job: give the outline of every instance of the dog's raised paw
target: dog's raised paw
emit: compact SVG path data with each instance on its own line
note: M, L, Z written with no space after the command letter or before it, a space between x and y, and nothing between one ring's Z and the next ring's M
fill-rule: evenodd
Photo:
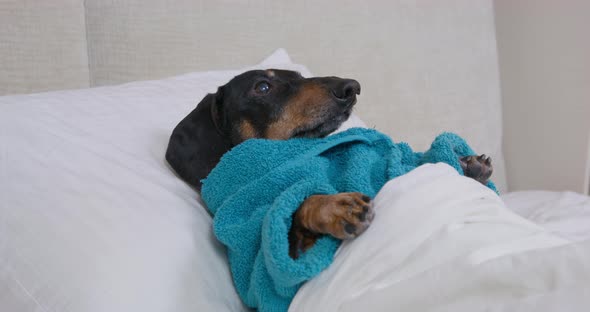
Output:
M314 242L322 235L330 235L336 238L343 239L351 239L356 237L363 233L370 225L375 215L373 207L373 203L370 197L358 192L353 192L349 193L341 193L329 195L313 195L307 198L296 212L293 218L293 224L289 233L289 253L292 259L298 259L300 252L304 252L316 243Z
M465 176L472 178L481 183L485 185L488 181L491 176L493 171L493 167L491 162L491 158L483 154L478 156L474 155L462 157L460 159L460 163Z
M333 236L340 239L351 239L356 237L363 233L369 226L375 215L371 198L361 193L355 192L351 193L342 193L330 196L329 200L321 208L321 223L322 232Z

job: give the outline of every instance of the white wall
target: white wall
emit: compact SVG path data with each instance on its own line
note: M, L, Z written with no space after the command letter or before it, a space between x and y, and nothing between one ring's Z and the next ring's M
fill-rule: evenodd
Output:
M590 1L578 0L559 1L555 0L494 0L503 107L504 133L504 147L509 190L537 189L570 190L584 193L589 192L590 156Z

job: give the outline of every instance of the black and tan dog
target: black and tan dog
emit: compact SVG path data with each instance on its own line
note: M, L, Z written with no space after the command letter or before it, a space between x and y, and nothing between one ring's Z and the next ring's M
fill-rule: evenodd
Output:
M189 115L180 122L172 133L166 154L166 159L179 176L199 191L201 187L200 180L204 179L216 165L224 153L249 138L262 138L280 140L298 137L315 138L327 136L348 119L361 89L358 81L333 77L304 78L297 72L282 70L256 70L246 72L234 78L214 94L208 94ZM360 235L369 225L374 216L371 199L360 193L341 193L333 195L313 195L307 198L295 213L289 237L291 257L297 258L299 253L310 248L321 235L329 235L342 239L349 239ZM485 184L493 172L490 159L483 155L463 157L461 162L465 175Z

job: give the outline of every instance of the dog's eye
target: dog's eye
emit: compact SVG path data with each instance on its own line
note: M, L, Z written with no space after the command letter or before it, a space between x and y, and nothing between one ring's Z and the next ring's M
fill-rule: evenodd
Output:
M271 87L269 83L265 82L260 82L255 85L255 91L260 94L266 94L270 91Z

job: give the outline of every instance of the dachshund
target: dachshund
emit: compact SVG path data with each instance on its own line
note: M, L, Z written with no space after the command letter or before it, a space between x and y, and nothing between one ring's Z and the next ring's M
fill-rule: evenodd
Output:
M201 182L217 164L223 155L233 147L251 138L262 138L274 140L286 140L292 138L320 138L329 135L348 119L362 87L356 80L333 77L321 77L305 78L295 71L269 69L248 71L235 77L226 84L218 88L216 93L206 95L192 112L181 121L172 132L166 154L166 160L183 180L200 192ZM332 195L312 195L305 199L293 216L292 226L289 233L289 254L294 259L311 247L323 235L329 235L341 239L353 239L367 229L374 217L372 199L362 193L340 193ZM482 155L462 157L460 161L465 175L485 184L492 174L491 158Z

